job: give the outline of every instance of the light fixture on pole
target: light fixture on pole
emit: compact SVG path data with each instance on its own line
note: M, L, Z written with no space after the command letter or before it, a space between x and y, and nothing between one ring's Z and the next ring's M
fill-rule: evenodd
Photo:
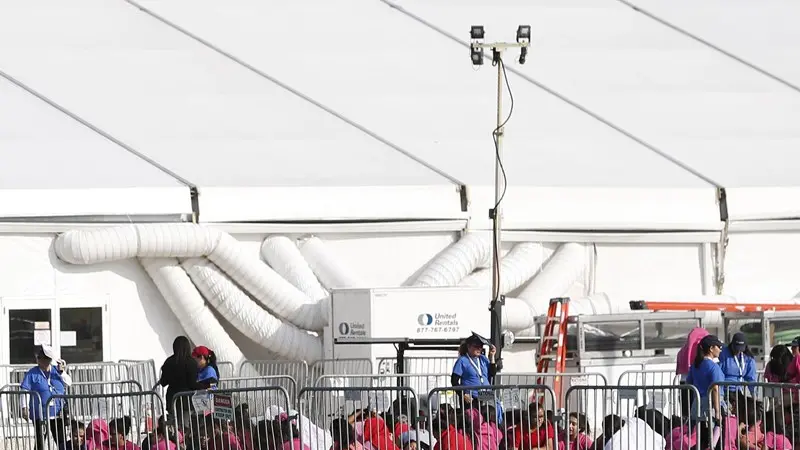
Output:
M470 55L473 66L483 65L484 51L490 49L492 53L492 64L497 67L497 116L496 127L493 132L493 138L495 145L495 206L488 212L493 224L492 278L492 297L490 306L491 318L491 341L497 350L496 359L498 371L502 370L502 351L505 341L502 325L502 309L504 302L504 297L500 291L500 263L501 241L502 203L506 185L505 171L502 164L504 127L509 118L503 118L502 101L504 88L505 70L503 58L503 54L507 49L520 48L519 64L525 64L531 37L531 25L521 25L517 28L516 42L502 42L484 43L485 31L482 25L473 25L470 30Z

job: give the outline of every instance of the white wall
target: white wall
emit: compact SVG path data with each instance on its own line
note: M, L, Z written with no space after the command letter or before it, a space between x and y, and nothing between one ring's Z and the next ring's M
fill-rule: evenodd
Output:
M84 267L65 264L56 259L51 247L54 235L36 234L0 234L0 298L5 302L21 299L32 302L52 302L63 305L75 299L108 299L108 344L110 359L130 359L153 358L159 362L170 353L172 339L182 332L180 325L138 263L133 260ZM617 301L652 298L668 299L672 296L701 295L703 288L701 245L679 245L597 244L595 291L605 293ZM796 255L800 254L800 232L769 233L739 233L731 236L727 264L726 293L739 298L788 299L800 292L800 281L795 268ZM381 234L365 237L349 235L320 235L340 261L374 287L397 286L411 278L433 258L458 237L455 233L421 233L396 236ZM222 324L249 358L267 358L272 356L223 320ZM264 235L242 235L237 236L254 255L258 255ZM589 292L586 283L579 283L567 294L575 296ZM6 358L7 334L2 335L3 358ZM556 245L546 244L547 253Z
M71 301L108 299L108 343L108 354L111 359L141 359L154 358L159 364L171 351L172 339L183 332L174 315L163 301L160 294L135 259L113 263L83 267L66 264L56 258L52 248L54 235L20 235L0 234L0 297L4 302L20 300L43 306L54 301L56 307L65 306ZM7 333L2 336L2 357L7 361Z

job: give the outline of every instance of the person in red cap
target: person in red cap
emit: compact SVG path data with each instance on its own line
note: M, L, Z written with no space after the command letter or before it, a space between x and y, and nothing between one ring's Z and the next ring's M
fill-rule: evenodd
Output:
M214 388L219 380L219 373L216 361L216 355L212 350L204 346L197 346L192 352L192 357L196 360L198 368L197 382L202 385L207 389Z

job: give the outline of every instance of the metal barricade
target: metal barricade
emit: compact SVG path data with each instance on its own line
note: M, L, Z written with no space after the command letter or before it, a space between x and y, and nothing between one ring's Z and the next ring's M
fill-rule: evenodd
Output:
M126 379L137 381L144 389L151 389L157 384L159 377L154 360L123 360L118 361L127 368L127 375Z
M315 386L319 385L315 382L322 376L327 375L362 375L373 374L373 368L372 361L367 358L347 358L343 359L329 359L317 361L309 367L309 382Z
M223 378L217 383L217 388L222 390L239 389L259 388L274 387L280 387L286 391L289 399L289 405L291 408L297 398L298 390L297 382L292 377L284 375L275 375L277 376L247 377Z
M503 385L532 385L541 384L547 386L552 390L556 397L556 410L561 409L565 407L566 397L566 390L572 386L608 386L607 378L602 373L564 373L560 374L550 373L538 374L540 373L501 373L497 375L496 384ZM556 392L555 381L560 378L561 384L561 392ZM580 407L576 403L573 408Z
M710 385L706 402L703 406L710 416L723 416L719 422L722 436L741 436L740 440L744 449L745 438L748 448L792 448L786 444L800 442L800 385L784 383L759 383L723 382ZM721 414L717 414L714 404L714 399L717 392L719 393ZM766 442L758 440L764 438L763 431L772 442Z
M331 448L333 444L330 431L335 419L340 424L349 422L354 425L369 428L368 422L376 427L387 426L389 430L395 430L395 425L405 422L411 424L416 422L418 414L418 401L416 393L409 387L390 387L370 388L348 387L340 388L318 387L308 387L301 390L299 395L301 439L305 445L322 450ZM379 439L390 439L391 435L376 429L374 435Z
M618 379L618 385L623 386L636 386L675 385L679 384L680 376L673 370L630 370L622 373Z
M122 381L130 379L128 372L128 368L124 363L108 362L100 362L96 363L80 363L68 365L68 371L74 382L96 382Z
M0 365L0 385L19 385L22 381L26 373L32 368L36 367L36 363L32 362L31 364L10 364Z
M266 386L236 389L221 389L181 393L176 395L171 410L175 411L174 420L169 423L184 436L186 448L231 449L239 448L254 449L281 448L282 443L294 438L297 433L292 433L291 427L289 396L285 389L278 386Z
M448 388L437 388L430 391L428 396L427 416L431 419L427 428L432 436L450 443L455 442L471 442L471 447L497 449L501 441L506 441L506 449L559 448L554 442L538 442L538 430L545 428L550 439L561 434L561 426L554 411L556 397L549 386L532 384L508 386L499 385L481 386L463 386ZM537 435L537 442L533 442L527 437ZM462 443L458 448L471 448ZM502 430L509 430L506 434Z
M102 395L112 395L139 392L143 391L142 385L138 382L134 380L126 380L124 381L94 382L74 382L66 388L66 394L75 396Z
M351 387L371 389L372 388L380 388L396 386L409 387L415 392L419 392L426 393L440 386L447 386L450 382L450 374L382 374L380 375L325 375L318 378L316 382L316 387L323 387L336 388Z
M232 378L236 377L236 369L233 362L227 361L217 361L217 367L220 373L218 375L220 379L225 378Z
M120 393L97 395L54 395L47 402L44 409L52 415L60 416L59 419L51 421L48 439L57 448L66 448L71 441L71 448L100 448L105 440L110 440L112 447L127 448L129 442L142 448L151 448L156 441L154 418L163 416L162 401L155 392L142 392Z
M431 356L427 357L404 357L404 367L402 373L451 373L458 356ZM378 360L378 373L382 374L393 373L400 373L397 369L397 362L396 358L382 358Z
M261 361L257 360L246 360L240 365L239 372L240 377L277 376L289 376L294 379L299 386L305 386L308 381L308 366L306 362L302 361L265 360Z
M686 424L694 426L702 423L698 419L689 424L688 418L701 418L700 394L693 385L654 385L652 386L574 386L568 389L565 415L567 420L575 421L587 436L598 436L599 448L618 448L663 449L675 429L679 427L681 435L688 435L690 430L681 428ZM690 450L688 443L672 450ZM569 436L565 440L584 439L579 436ZM576 409L571 405L586 405ZM570 448L570 442L565 442L566 448Z
M38 393L21 390L12 387L4 388L0 393L0 438L2 438L2 449L19 449L23 450L34 449L37 429L41 432L41 426L37 428L33 419L44 417L42 413L43 405Z

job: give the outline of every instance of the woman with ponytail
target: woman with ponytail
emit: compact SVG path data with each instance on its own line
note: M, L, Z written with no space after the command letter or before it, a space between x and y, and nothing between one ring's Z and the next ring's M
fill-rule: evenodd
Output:
M204 346L197 346L192 352L192 356L197 362L198 367L197 382L205 387L205 389L215 388L219 380L219 371L217 365L217 361L215 353L210 349Z

